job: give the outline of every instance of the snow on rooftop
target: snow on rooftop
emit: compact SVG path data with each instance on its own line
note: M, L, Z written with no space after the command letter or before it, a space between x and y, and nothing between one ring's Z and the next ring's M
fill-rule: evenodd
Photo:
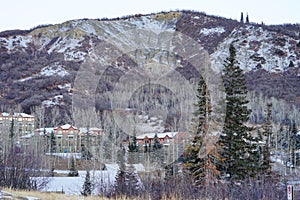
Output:
M14 117L16 117L20 116L26 118L34 118L34 116L24 113L14 113Z
M75 129L77 128L69 124L65 124L63 125L62 125L56 128L62 127L60 128L64 129L68 129L72 127Z
M4 117L11 117L9 116L15 117L15 118L20 116L24 118L35 118L33 117L35 116L24 113L14 113L11 115L8 113L4 112L0 114Z
M11 114L4 112L2 113L1 113L3 117L7 117Z
M155 134L157 134L158 138L165 138L167 136L171 138L172 138L179 132L164 132L166 133L148 133L140 135L137 136L137 139L144 139L146 137L150 138L154 138L155 136Z
M44 131L47 135L47 133L50 133L54 131L54 127L48 127L46 128L40 128L35 130L36 133L37 131L40 135L44 135Z
M104 131L102 129L95 127L91 127L89 128L88 128L90 133L94 131ZM87 133L88 131L87 132L87 128L83 127L80 127L79 130L80 133Z

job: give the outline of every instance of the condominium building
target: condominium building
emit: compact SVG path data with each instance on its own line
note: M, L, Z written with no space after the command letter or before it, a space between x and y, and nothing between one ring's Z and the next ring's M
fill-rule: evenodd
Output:
M9 136L12 132L15 138L18 139L23 136L26 135L30 134L34 132L35 117L31 115L29 115L25 113L12 113L14 114L7 113L3 112L5 113L0 113L0 133L2 137Z

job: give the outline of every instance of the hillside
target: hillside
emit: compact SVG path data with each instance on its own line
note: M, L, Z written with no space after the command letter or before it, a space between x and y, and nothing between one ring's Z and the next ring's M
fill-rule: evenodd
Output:
M20 105L25 112L29 113L33 107L43 105L48 109L46 124L51 125L68 121L72 121L71 111L72 105L79 92L84 97L83 101L86 106L93 105L100 111L122 107L146 111L168 109L168 115L165 119L171 121L172 117L178 115L178 110L180 106L180 99L172 88L162 87L159 82L147 85L148 78L166 74L165 79L169 79L177 73L184 78L180 84L187 83L194 85L199 76L199 70L183 54L177 55L181 48L172 41L179 33L186 36L204 50L209 57L209 61L204 58L205 62L209 62L217 74L222 67L224 60L227 56L229 43L234 42L238 51L237 56L241 66L246 72L248 90L260 92L269 97L275 97L286 101L292 105L300 106L299 72L300 58L300 25L287 25L269 26L250 23L246 24L234 20L188 11L164 12L155 14L131 16L113 19L85 19L68 21L61 24L41 26L28 31L7 31L0 33L0 103L3 111L8 106ZM114 99L127 98L127 105L114 105ZM139 86L133 83L140 79L144 81ZM87 73L85 79L79 79L83 72ZM84 88L85 83L87 87L94 86L87 92ZM125 94L130 93L130 98ZM52 111L56 107L56 113ZM187 45L184 50L188 51ZM116 102L121 104L125 102Z

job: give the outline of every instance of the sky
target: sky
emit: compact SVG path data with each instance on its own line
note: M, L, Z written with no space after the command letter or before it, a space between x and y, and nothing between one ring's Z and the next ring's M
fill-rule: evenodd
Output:
M48 24L53 24L62 23L69 20L76 19L89 18L93 19L106 17L111 18L134 14L145 14L155 12L186 9L204 12L210 15L214 15L239 20L242 11L244 16L248 13L250 21L258 23L264 22L266 24L300 23L300 0L209 0L104 0L17 0L0 0L0 31L16 29L29 29L39 25Z

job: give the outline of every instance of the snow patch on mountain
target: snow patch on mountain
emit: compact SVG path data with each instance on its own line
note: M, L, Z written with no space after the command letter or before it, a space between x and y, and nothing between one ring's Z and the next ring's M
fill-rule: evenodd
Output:
M213 28L208 28L210 29L204 28L200 30L200 34L202 34L206 36L213 34L221 34L225 32L225 31L224 27L217 27Z
M56 62L52 64L45 67L41 70L41 75L44 76L52 76L57 75L63 77L67 75L69 75L69 73L64 69L63 65L59 64L59 62Z
M88 23L83 23L81 27L81 29L87 33L94 35L97 35L97 31L96 31L94 26L92 24Z
M215 52L211 56L211 60L213 64L219 68L223 68L224 60L228 57L229 53L229 47L232 42L234 43L237 51L237 59L240 63L240 67L245 71L256 70L262 68L267 71L274 72L281 72L286 70L289 67L291 60L295 66L300 64L299 55L298 57L296 52L290 47L299 41L284 35L279 40L276 36L277 33L267 31L260 27L259 28L249 25L244 27L240 27L236 29L231 33L230 37L228 37L220 44Z
M24 82L32 79L34 77L31 76L29 77L23 78L18 80L18 82Z
M42 104L43 105L47 107L49 107L57 105L62 105L63 97L63 95L57 95L52 98L47 100L45 100L43 101Z
M32 36L22 36L18 35L20 36L14 36L7 38L0 38L0 42L1 46L3 45L5 47L10 51L15 49L16 48L20 47L22 48L26 48L28 43L32 42Z
M58 85L58 88L62 90L63 90L63 89L68 91L69 93L71 89L71 83L66 83L62 85Z
M69 51L65 53L64 54L64 59L67 61L72 61L76 60L77 61L81 61L85 60L85 56L87 53L80 51Z
M80 42L84 39L83 38L79 39L75 39L67 37L62 38L64 39L59 38L54 42L48 50L48 54L50 54L54 51L61 53L67 52L68 51L75 50L76 48L81 46ZM49 43L51 41L49 38L48 40L44 41Z
M172 18L174 19L166 21L164 20L157 20L154 18L150 16L143 16L137 19L136 18L132 18L128 19L128 21L135 25L138 28L150 30L158 34L161 32L166 31L175 31L176 26L177 18Z

